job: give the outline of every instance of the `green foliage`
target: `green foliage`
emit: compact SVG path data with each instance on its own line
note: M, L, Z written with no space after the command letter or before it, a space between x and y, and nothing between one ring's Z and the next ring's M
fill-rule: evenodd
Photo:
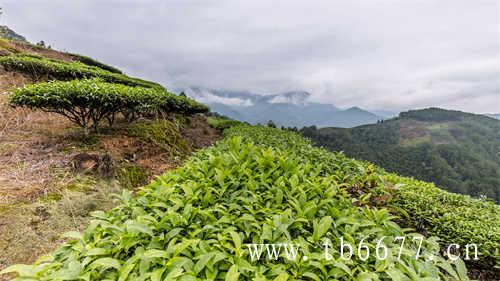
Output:
M276 124L271 120L270 119L267 123L267 126L272 128L276 128Z
M166 150L169 154L169 156L173 157L177 156L182 157L188 155L191 151L184 138L180 133L178 124L168 120L158 120L156 121L150 121L131 124L127 129L128 134L135 137L138 137L144 140L155 144Z
M302 128L301 133L305 136L311 138L315 143L333 151L343 151L348 156L369 161L381 166L389 171L405 176L412 176L421 180L433 182L439 186L453 192L467 194L477 197L486 196L500 203L500 121L483 116L459 112L436 109L402 112L401 117L376 124L361 126L349 129L331 128L316 129L311 127Z
M122 71L114 67L100 62L92 58L78 54L70 54L73 58L74 59L86 65L90 66L94 66L113 73L123 74Z
M209 125L213 127L214 128L221 130L224 130L233 126L244 124L243 122L236 120L227 118L213 117L209 117L207 121Z
M368 182L374 179L379 182L372 191L364 189L365 192L382 193L381 187L394 195L386 205L400 217L407 219L407 224L415 228L424 228L429 234L439 236L442 240L442 244L457 243L462 245L475 243L479 244L480 260L483 264L490 266L495 265L500 266L500 206L489 202L443 191L431 184L412 179L396 176L377 168L375 175L366 172L371 168L369 163L353 160L346 157L341 153L332 153L320 148L312 148L312 142L303 138L297 133L261 127L253 127L241 126L231 128L225 131L226 136L243 136L248 141L287 149L291 152L301 157L302 161L323 165L322 175L335 175L337 181L345 181L349 187L357 182ZM341 164L341 169L336 167Z
M145 116L153 114L163 114L173 113L190 114L208 111L207 107L188 98L175 95L158 88L131 87L119 84L107 83L97 79L90 79L86 80L76 80L64 82L54 81L25 86L14 90L9 97L10 104L14 106L24 106L64 115L73 122L86 129L93 127L95 131L103 120L107 120L111 126L117 113L121 113L131 120L139 116Z
M36 55L26 54L28 55L13 55L0 57L0 65L2 65L8 70L14 70L29 74L35 81L45 77L49 79L62 80L69 80L87 78L100 78L107 82L114 83L118 83L130 86L138 86L163 89L163 87L156 83L136 78L129 77L125 75L108 71L95 66L91 66L78 62L66 62L61 60L44 58Z
M445 244L455 243L461 246L474 243L478 245L480 262L487 266L500 266L500 206L488 201L473 199L467 196L449 193L438 188L432 184L411 179L392 174L384 176L387 182L398 186L390 206L397 210L403 210L406 215L402 215L410 225L415 225L433 235L440 237Z
M144 169L132 163L123 163L117 170L117 178L119 182L121 187L128 189L133 189L146 184L150 176L150 174Z
M254 133L263 134L269 132L272 143L293 141L295 145L308 144L297 135L290 135L269 129L241 127L228 129L243 136L229 138L212 148L202 151L181 168L168 172L143 189L134 197L128 192L123 192L121 205L108 212L95 212L93 221L83 234L70 233L66 236L76 239L65 244L49 256L41 259L33 265L14 265L3 272L19 272L19 279L50 280L292 280L388 280L445 280L450 276L457 280L466 280L466 270L461 261L451 264L440 257L435 239L427 239L421 253L435 255L435 260L413 258L417 248L406 243L400 261L395 261L400 247L389 239L385 241L390 258L377 262L372 254L365 260L358 258L344 260L339 257L339 236L359 244L361 237L369 236L365 244L373 254L376 246L376 238L413 234L397 226L386 209L355 207L342 189L342 183L333 175L321 175L324 170L342 170L342 155L337 166L331 167L331 163L307 162L301 156L289 151L245 142ZM301 255L295 260L286 260L283 256L277 260L252 261L245 243L277 243L281 242L301 244ZM325 260L323 248L317 246L329 240L332 245L332 260ZM307 255L308 259L302 259L302 255Z
M445 121L457 121L461 120L466 113L458 111L447 110L438 108L427 108L429 109L416 110L412 110L405 112L399 113L399 118L404 118L422 121L442 122Z

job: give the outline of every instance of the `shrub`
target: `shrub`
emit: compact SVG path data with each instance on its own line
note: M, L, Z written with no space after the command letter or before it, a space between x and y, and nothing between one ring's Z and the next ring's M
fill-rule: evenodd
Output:
M123 74L122 71L114 67L100 62L92 58L78 54L69 54L73 59L78 61L86 65L90 66L94 66L110 72L121 74Z
M234 126L245 124L243 122L236 120L226 118L214 117L209 117L207 121L209 125L216 129L223 130L224 130L233 126Z
M109 124L113 124L116 114L121 113L128 117L129 122L136 117L161 113L196 113L208 110L205 106L187 98L183 98L176 95L157 88L132 87L119 84L107 83L97 79L89 79L87 80L76 80L64 82L54 81L25 86L14 90L9 97L10 104L14 106L24 106L63 115L87 131L90 127L97 131L99 124L104 120L108 120Z
M13 55L0 57L0 65L2 65L8 70L14 70L26 73L32 76L33 80L38 80L42 77L47 77L48 79L63 80L69 80L85 78L100 78L107 82L114 83L118 83L130 86L139 86L151 88L163 88L162 86L156 83L136 78L129 77L123 74L115 73L93 66L89 66L79 62L66 62L61 60L44 58L37 55L27 54L23 55Z
M469 196L450 193L438 188L433 184L403 177L393 174L385 175L385 180L400 187L395 191L395 196L389 205L403 213L402 217L407 220L407 224L416 226L433 235L439 236L445 244L455 243L459 245L477 244L479 249L479 259L478 263L484 267L500 267L500 206L488 201L473 199Z
M450 275L457 280L466 280L464 264L459 260L453 265L441 258L433 239L426 240L420 252L426 255L433 254L435 259L415 259L416 247L405 243L400 260L396 260L400 247L389 239L384 242L390 257L382 261L375 261L376 237L413 235L395 224L387 210L355 207L342 191L334 178L319 176L322 164L304 162L289 151L246 143L237 137L228 139L194 157L183 167L165 174L139 192L135 199L130 192L123 192L121 205L108 212L94 212L94 219L83 234L71 233L66 236L77 238L65 244L48 257L43 258L33 265L17 265L7 268L4 272L18 271L20 279L50 280L289 280L444 280ZM284 243L301 244L298 258L289 260L282 251L279 259L252 261L246 243ZM344 260L339 257L339 236L357 243L365 236L371 237L364 242L372 254L367 259L355 258ZM326 260L321 245L328 240L332 246L332 260Z
M237 136L243 137L245 141L286 149L296 155L300 155L303 161L324 164L322 173L326 175L335 175L337 180L350 182L346 187L351 187L355 182L376 180L375 187L363 191L368 197L370 193L390 192L393 196L387 203L387 207L400 217L405 219L407 224L412 227L421 229L423 227L428 234L440 237L442 246L454 243L461 245L478 243L480 263L484 266L500 266L500 206L493 203L471 198L470 196L451 193L438 188L432 184L388 173L378 167L373 174L367 173L371 165L367 162L358 161L348 158L341 153L336 153L312 146L312 142L302 137L297 133L258 126L235 126L225 131L226 137ZM359 175L366 178L360 180Z

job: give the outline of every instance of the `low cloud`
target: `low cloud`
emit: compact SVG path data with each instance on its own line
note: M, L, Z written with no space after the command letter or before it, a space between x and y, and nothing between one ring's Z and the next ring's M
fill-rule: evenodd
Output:
M170 88L187 88L193 86L212 89L246 90L262 94L299 90L311 92L313 101L332 103L341 107L358 106L370 109L400 110L433 106L439 106L475 112L498 112L500 107L500 42L499 38L500 2L496 0L444 0L398 1L390 0L368 1L296 1L292 0L264 1L195 1L116 1L78 0L73 1L12 0L3 2L4 14L1 21L32 41L43 40L57 48L89 55L124 69L127 73L160 82ZM225 102L245 105L248 101L228 98Z
M199 101L203 103L210 104L217 103L232 106L252 106L253 102L249 99L245 99L230 97L222 97L214 94L207 90L203 89L199 89L195 90L189 88L185 90L186 95Z

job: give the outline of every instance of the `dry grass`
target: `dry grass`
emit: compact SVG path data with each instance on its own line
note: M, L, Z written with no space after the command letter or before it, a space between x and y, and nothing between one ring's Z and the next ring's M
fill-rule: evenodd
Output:
M51 175L53 170L61 169L68 160L68 156L59 151L62 144L55 142L53 136L72 128L71 124L58 116L24 109L13 109L6 104L6 95L0 95L0 201L9 202L14 198L29 199L48 192L46 188L48 183L52 180Z
M106 131L92 138L83 138L81 130L65 119L57 115L25 109L11 108L7 103L7 91L11 88L34 82L28 76L13 72L7 72L0 67L0 270L12 264L32 262L42 255L51 251L62 242L60 234L73 230L82 231L86 226L90 218L89 213L94 210L106 210L114 206L113 195L121 192L122 187L116 179L103 179L94 174L82 175L74 172L70 164L73 157L79 153L110 154L116 165L120 168L121 163L136 165L152 177L181 164L183 159L178 157L173 157L161 147L138 137L127 134L127 125ZM208 125L204 117L185 118L185 123L180 133L192 151L210 145L221 137L220 133ZM7 51L12 52L34 52L50 57L68 60L67 55L51 50L37 50L28 45L18 44L4 46L0 39L0 55ZM0 276L0 280L7 280L8 276Z
M5 96L0 96L0 270L11 264L32 262L42 255L51 251L61 243L60 234L72 230L83 230L90 219L89 212L93 210L105 210L114 206L112 198L114 193L119 193L121 188L117 180L105 180L96 175L78 175L72 169L70 163L74 155L81 152L110 154L118 166L121 162L131 163L142 168L152 177L181 164L183 159L174 158L160 147L143 139L127 135L126 127L107 130L94 139L84 141L80 130L64 119L56 115L22 109L12 109L5 104ZM190 120L181 133L192 151L211 144L220 138L220 133L209 127L202 117L197 117ZM7 276L0 276L0 280L6 280Z
M8 40L6 39L0 38L0 55L6 56L7 55L28 53L29 54L34 54L48 58L61 60L69 62L77 61L72 55L67 53L51 49L41 47L31 44L25 42Z
M98 180L91 177L82 178L73 176L72 178L64 178L53 184L60 185L60 190L44 195L34 202L3 205L0 209L0 269L12 264L33 262L39 257L53 250L64 240L59 237L63 233L69 231L83 231L90 219L89 213L95 210L106 210L114 206L113 195L121 190L115 183ZM1 281L8 276L0 276Z

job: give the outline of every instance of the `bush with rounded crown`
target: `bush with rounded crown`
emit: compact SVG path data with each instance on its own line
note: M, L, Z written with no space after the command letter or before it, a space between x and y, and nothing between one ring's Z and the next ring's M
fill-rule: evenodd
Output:
M117 114L122 113L129 122L140 116L149 116L167 113L195 114L208 111L208 107L186 97L181 97L158 88L132 87L120 84L108 83L98 79L83 79L85 80L61 81L53 81L25 86L12 91L9 101L12 106L21 106L56 113L64 116L81 127L87 132L91 129L97 131L100 124L106 119L111 126Z

